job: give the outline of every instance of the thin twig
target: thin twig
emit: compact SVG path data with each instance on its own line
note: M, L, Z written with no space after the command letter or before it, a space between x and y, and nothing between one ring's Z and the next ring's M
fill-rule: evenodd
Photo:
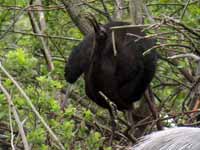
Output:
M26 35L35 36L39 36L47 38L56 39L68 40L73 41L81 41L81 39L77 39L72 37L66 37L62 36L50 35L43 34L33 33L21 31L11 30L6 32L11 32L13 33ZM1 30L0 28L0 32L5 32L7 31L5 30Z
M116 32L112 31L112 37L113 51L115 57L117 54L116 44L115 39L115 33Z
M43 50L48 66L49 71L53 71L54 69L54 65L52 61L52 59L49 48L47 42L44 37L40 37L39 35L39 39L40 39L44 49ZM42 32L39 27L39 25L38 25L35 17L33 12L29 11L29 15L31 22L34 26L34 32L36 32L36 33L41 35L42 33Z
M22 11L30 7L28 6L24 8L16 15L16 16L14 20L11 24L1 36L0 34L0 40L3 39L6 34L12 29L15 24L25 12Z
M142 27L140 28L152 26L155 24L152 25L150 24L147 25L126 25L120 26L116 26L109 28L112 30L123 29L132 28L136 28L134 27L138 28L136 27Z
M147 50L143 53L144 56L148 54L153 50L158 48L169 47L169 46L172 47L170 46L177 47L181 47L189 49L193 49L193 48L187 45L177 44L162 44L154 46L153 47Z
M51 6L37 5L30 5L31 8L28 8L24 9L23 7L14 5L2 5L1 3L0 8L2 8L4 10L15 10L30 11L50 11L57 10L61 10L65 9L64 6L59 5L57 6ZM37 8L41 6L46 8L39 8L39 9Z
M9 104L9 118L10 128L11 140L10 138L12 150L15 150L14 141L13 143L14 139L14 134L13 130L12 119L11 107Z
M171 17L165 17L165 21L168 22L170 21L175 24L178 25L187 31L194 35L198 38L200 38L200 34L196 32L195 33L195 29L189 27L182 23L178 20L176 20Z
M187 57L192 58L196 61L200 61L200 57L192 53L189 53L185 54L181 54L168 57L168 59L172 59L183 58L189 58Z
M106 6L104 0L100 0L103 6L105 13L105 14L109 21L112 21L112 19Z
M11 97L7 90L5 89L0 80L0 88L1 90L5 95L7 99L8 103L11 108L15 119L19 129L20 134L22 138L22 140L24 147L25 150L30 150L28 142L26 137L25 132L23 128L23 126L20 120L19 116L15 107L11 99ZM3 69L5 68L2 69L2 65L0 63L0 68L4 71Z
M112 21L109 19L112 19L108 17L110 16L106 13L108 12L105 12L95 7L94 7L86 2L83 2L83 4L94 10L98 13L103 15L106 16L109 21Z
M180 18L180 20L182 20L185 14L187 8L188 8L190 1L191 0L188 0L186 4L185 5L184 10L183 8L183 12Z

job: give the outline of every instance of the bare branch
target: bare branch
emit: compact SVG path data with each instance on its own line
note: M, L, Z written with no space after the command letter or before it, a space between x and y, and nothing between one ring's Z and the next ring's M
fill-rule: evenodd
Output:
M10 138L11 143L10 141L11 144L12 150L15 150L14 141L14 135L13 131L12 118L11 107L9 104L9 118L10 128L11 140Z
M79 29L84 35L91 33L94 30L91 30L91 27L87 21L81 16L80 11L74 3L75 0L73 1L73 2L72 4L72 0L64 1L66 0L61 0L61 1L65 7L66 10L71 18L73 22ZM77 1L82 1L80 0L76 0Z
M192 53L187 53L189 54L181 54L168 57L168 59L172 59L183 58L192 58L196 61L200 61L200 57Z
M0 40L3 39L6 34L11 30L12 30L12 29L15 24L24 13L24 12L22 11L26 9L30 7L28 6L24 8L16 15L16 16L14 20L11 24L1 36L0 34Z
M187 8L188 8L190 1L191 0L187 0L187 4L186 2L184 9L183 10L182 16L181 14L180 20L182 20L185 14Z
M139 25L128 25L118 26L112 27L109 29L114 30L121 29L132 28L137 27L135 28L139 27L143 28L144 27L154 26L155 24L150 25L150 24L145 25L141 24Z
M194 48L187 45L179 44L159 44L161 45L157 45L147 50L143 53L144 56L148 54L153 50L158 48L169 47L173 46L174 47L180 47L189 49L193 49Z
M103 6L105 14L109 21L112 21L112 19L107 8L105 3L104 0L100 0Z
M53 71L54 70L54 66L52 60L52 59L49 48L47 42L44 37L41 37L40 35L39 39L40 39L44 49L43 48L43 52L47 62L49 71ZM38 25L36 20L34 16L34 13L30 11L29 12L28 11L31 22L33 26L33 31L36 33L41 35L42 34L43 34Z
M41 10L42 11L38 11L39 19L40 29L41 33L44 33L46 29L46 22L44 14L45 13ZM43 8L41 0L36 0L36 2L35 2L38 6L38 10Z
M113 30L112 33L112 37L113 51L115 57L117 54L117 52L115 40L115 34Z
M25 132L23 128L22 122L20 120L19 116L15 107L11 99L11 97L7 90L5 89L0 80L0 88L1 90L5 95L7 99L9 106L12 110L13 114L19 129L20 134L22 138L22 140L24 147L25 150L30 150L29 144L28 143ZM0 63L0 67L2 70L2 67Z
M26 32L22 31L10 30L10 31L6 31L8 32L10 32L18 34L26 35L35 36L39 36L47 38L56 39L60 39L64 40L75 41L76 42L77 41L81 41L81 39L78 39L71 37L60 36L52 35L41 34L35 33ZM7 30L1 30L0 28L0 32L7 32L5 31Z
M95 11L100 14L105 16L109 21L112 21L112 19L108 11L106 6L105 5L103 0L100 0L104 8L104 11L101 10L95 7L94 7L88 3L83 1L82 2L82 3Z

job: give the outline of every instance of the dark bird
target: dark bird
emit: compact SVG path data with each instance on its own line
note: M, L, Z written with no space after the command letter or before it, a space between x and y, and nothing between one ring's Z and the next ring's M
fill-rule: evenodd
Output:
M154 75L156 69L157 55L155 51L151 51L149 54L144 56L143 53L147 50L153 47L157 42L153 39L143 38L137 41L138 37L144 37L146 34L141 30L143 29L138 27L128 28L122 28L114 30L114 34L116 51L116 55L114 55L112 32L111 27L130 25L130 23L124 22L111 22L105 25L100 25L94 20L96 19L88 19L94 28L94 32L86 36L84 40L76 47L72 51L70 55L67 63L65 67L65 76L66 80L70 83L74 83L79 77L82 73L84 74L85 86L86 95L93 101L100 106L108 109L111 115L111 118L113 118L113 112L110 104L100 92L101 92L111 101L115 104L118 110L126 110L131 109L132 103L139 100L145 91L152 79ZM136 36L130 36L126 34L134 34Z
M138 37L128 36L127 33L131 33L140 37L144 37L146 34L142 32L142 28L137 27L131 28L127 28L119 29L115 30L115 42L117 53L114 57L113 51L113 47L111 31L111 27L127 25L131 25L126 22L111 22L107 24L102 26L98 24L94 21L93 25L94 29L94 33L89 34L85 38L78 46L73 49L70 55L67 63L65 67L65 77L68 83L74 83L78 79L82 73L84 74L85 86L86 93L88 97L102 107L109 109L111 108L104 98L99 92L100 91L106 95L112 102L116 104L118 110L122 110L129 109L132 103L140 99L153 77L156 69L157 53L153 51L143 57L143 52L151 48L156 44L154 39L150 39L144 38L138 41L135 41Z
M132 149L133 150L200 150L200 142L199 144L200 138L200 130L199 128L185 127L175 127L177 128L168 129L150 134L143 137L140 140Z

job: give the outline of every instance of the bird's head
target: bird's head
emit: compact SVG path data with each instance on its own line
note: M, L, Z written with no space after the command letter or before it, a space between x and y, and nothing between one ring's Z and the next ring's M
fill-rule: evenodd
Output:
M90 15L85 18L89 21L89 22L92 27L93 27L94 33L95 38L96 42L99 42L102 43L100 42L106 40L107 36L107 29L100 24L99 24L95 18L91 13Z

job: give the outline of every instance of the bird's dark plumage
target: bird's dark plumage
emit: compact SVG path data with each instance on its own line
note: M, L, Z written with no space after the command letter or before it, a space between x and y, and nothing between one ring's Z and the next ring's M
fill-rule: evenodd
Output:
M131 28L119 29L115 30L115 42L117 53L115 57L113 53L113 48L111 31L110 27L126 25L130 24L126 22L112 22L105 25L100 26L96 23L93 24L95 32L86 36L84 40L76 47L72 51L69 58L65 68L65 77L68 82L73 83L77 80L82 73L84 74L85 86L86 93L88 97L102 107L110 109L109 105L99 93L99 91L103 92L110 100L116 104L119 110L129 109L132 103L133 102L139 100L143 94L145 90L151 81L154 75L156 67L157 56L156 52L152 51L149 55L143 56L143 52L155 45L155 40L151 39L142 39L136 42L136 37L131 36L127 36L127 33L131 33L135 35L145 36L145 32L142 32L142 28L137 27Z

